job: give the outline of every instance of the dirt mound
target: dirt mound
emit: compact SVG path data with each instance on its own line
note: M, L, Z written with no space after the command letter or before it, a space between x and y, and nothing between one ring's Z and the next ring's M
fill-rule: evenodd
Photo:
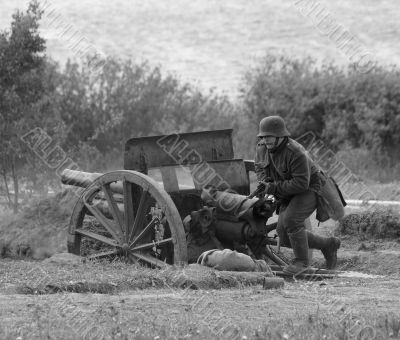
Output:
M61 292L112 294L126 290L138 290L154 288L185 289L193 290L204 289L238 288L257 285L263 285L263 289L275 289L283 287L284 279L277 277L272 277L268 272L243 272L221 271L196 264L192 264L182 268L173 266L159 270L119 263L63 263L61 267L57 262L42 262L38 265L36 270L30 276L25 278L25 282L21 285L21 277L15 276L20 283L16 286L16 293L25 294L51 294ZM19 263L17 265L23 268L27 264ZM71 280L74 276L76 280Z
M44 260L43 263L53 263L58 265L71 264L79 264L81 263L83 259L81 257L71 253L56 253L49 258Z
M348 270L362 272L367 274L392 275L400 277L400 239L391 240L387 238L376 238L364 234L356 235L340 234L341 246L338 251L337 270ZM325 263L324 257L320 251L314 251L313 258L313 265L317 267L324 267Z
M400 276L400 251L398 250L357 251L339 250L336 270L343 271L355 271L368 274L381 275L385 276L389 275ZM325 260L320 257L315 259L313 264L315 267L324 268Z
M361 210L347 215L336 224L335 234L341 238L342 245L338 253L338 270L351 270L358 271L370 274L389 275L400 275L400 212L394 208L383 207L366 210ZM323 264L323 260L319 259L319 264Z
M33 201L29 204L17 215L9 215L3 216L0 226L1 237L0 244L0 255L3 257L11 256L26 257L32 257L36 259L42 259L48 257L57 252L61 252L66 251L66 234L70 216L74 205L78 197L76 190L67 189L51 197L36 201Z
M399 275L400 271L400 265L399 261L400 255L400 251L378 250L380 251L365 252L361 252L349 254L344 258L343 257L338 259L338 270L353 270L371 274L386 275Z

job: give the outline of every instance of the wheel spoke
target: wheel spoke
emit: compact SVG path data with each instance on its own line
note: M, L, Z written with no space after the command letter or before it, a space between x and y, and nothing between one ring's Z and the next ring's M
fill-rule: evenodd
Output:
M118 234L122 237L125 230L124 226L123 219L121 212L118 207L113 197L113 194L110 187L110 184L107 184L103 185L103 190L108 203L108 207L113 217L114 221L117 225L119 227Z
M82 235L109 245L116 247L118 246L117 242L114 240L110 238L97 234L93 232L81 229L76 229L75 232Z
M164 262L151 256L146 254L132 253L133 256L147 263L160 268L165 267L167 264Z
M104 228L110 233L115 240L120 241L120 238L115 228L106 217L102 214L98 208L91 204L86 201L83 202L85 206L92 214L97 220L97 221L101 223Z
M153 247L155 246L159 246L172 242L172 238L169 238L162 240L158 242L146 243L147 244L140 245L131 249L131 252L148 249Z
M138 260L131 254L129 254L128 257L129 262L133 264L138 264Z
M159 267L175 263L187 262L186 238L180 214L173 199L158 182L148 176L137 171L125 170L120 170L97 175L90 182L83 192L75 206L70 220L67 245L69 252L79 255L86 255L92 258L106 258L121 257L133 263L155 267Z
M132 246L142 239L146 234L154 225L157 219L159 218L153 218L149 223L140 233L132 242L129 246L131 247Z
M117 250L113 250L111 251L107 251L95 254L93 254L85 257L88 259L93 259L105 257L112 255L116 255L117 254Z
M148 191L147 189L143 189L143 190L138 207L135 219L131 232L130 231L129 242L135 234L139 226L142 225L146 214L146 205L149 195Z
M113 219L113 217L111 213L109 207L108 209L108 204L106 200L100 199L93 199L91 205L96 207L104 216L105 218L109 219ZM91 214L90 211L89 214Z
M128 243L130 236L131 230L133 227L134 219L133 206L132 187L132 183L128 182L125 178L123 181L123 189L124 195L123 193L124 201L124 222L127 239Z

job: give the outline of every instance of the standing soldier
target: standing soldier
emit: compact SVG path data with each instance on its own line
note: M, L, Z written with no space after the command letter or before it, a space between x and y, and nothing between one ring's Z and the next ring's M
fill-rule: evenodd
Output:
M331 269L335 268L337 260L337 251L340 246L340 240L335 237L322 237L305 230L304 221L317 209L317 193L321 186L319 168L309 156L304 147L291 138L284 121L280 116L270 116L264 118L260 121L255 160L255 169L260 186L265 187L264 194L272 194L281 202L277 227L277 232L282 246L292 247L295 258L292 263L284 268L284 272L293 275L307 270L309 263L309 248L320 249L326 261L326 268Z

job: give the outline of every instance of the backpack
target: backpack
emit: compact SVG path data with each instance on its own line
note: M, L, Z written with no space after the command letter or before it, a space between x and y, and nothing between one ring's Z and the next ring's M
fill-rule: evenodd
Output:
M344 199L342 194L336 182L332 177L328 177L322 172L320 172L321 186L320 190L317 193L317 206L316 219L320 222L324 222L330 218L336 221L342 218L345 215L344 208L347 204Z

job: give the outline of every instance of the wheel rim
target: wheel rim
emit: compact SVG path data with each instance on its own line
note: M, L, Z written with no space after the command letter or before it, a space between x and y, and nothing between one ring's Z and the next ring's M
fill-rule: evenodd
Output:
M159 184L146 175L135 171L122 170L108 173L98 178L84 191L74 208L69 227L68 250L73 253L92 259L108 257L121 257L132 263L144 263L154 267L162 267L168 264L179 264L187 262L187 255L185 235L182 221L175 205L170 197Z

